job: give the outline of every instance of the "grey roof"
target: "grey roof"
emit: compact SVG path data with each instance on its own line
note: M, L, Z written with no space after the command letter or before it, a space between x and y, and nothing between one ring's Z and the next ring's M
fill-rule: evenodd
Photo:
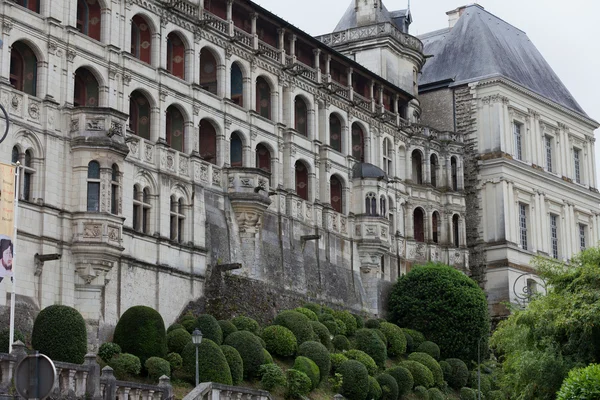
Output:
M387 174L380 168L372 164L368 163L358 163L354 165L352 172L352 178L355 179L361 178L360 179L368 178L367 179L387 179Z
M333 32L343 31L348 29L352 29L358 27L355 3L355 0L352 0L349 6L339 22L338 23ZM400 10L389 12L384 4L381 9L374 9L376 23L389 22L396 24L396 19L406 17L408 10Z
M456 84L470 82L494 76L501 76L507 78L524 87L561 105L583 115L587 115L570 93L525 33L485 10L479 5L467 6L454 28L438 30L418 37L424 42L424 53L435 57L427 59L418 84L422 86L451 79Z

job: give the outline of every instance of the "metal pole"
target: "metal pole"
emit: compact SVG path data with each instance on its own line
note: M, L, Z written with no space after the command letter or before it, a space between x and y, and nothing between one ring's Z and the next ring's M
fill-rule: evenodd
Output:
M19 209L18 205L20 188L19 183L21 165L17 161L15 172L15 189L14 212L14 225L12 241L13 245L12 274L11 280L12 280L10 315L9 342L9 353L11 353L14 340L14 327L15 309L16 287L16 279L15 274L17 254L17 229L18 213Z
M9 116L5 108L0 104L0 109L3 113L6 121L6 126L5 131L3 135L0 139L0 143L2 143L5 139L8 133L9 129Z
M199 384L199 374L198 357L198 345L195 345L196 351L196 374L195 376L196 388Z
M478 378L478 400L481 400L481 384L480 377L481 379L480 368L480 347L481 339L485 338L484 337L480 337L480 338L478 341L478 370L477 374Z

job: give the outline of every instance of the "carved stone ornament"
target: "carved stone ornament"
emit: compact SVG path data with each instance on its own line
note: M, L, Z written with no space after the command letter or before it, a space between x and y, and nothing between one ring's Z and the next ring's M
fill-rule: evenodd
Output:
M85 238L99 238L101 234L101 230L102 226L99 224L86 224L84 225L83 236Z

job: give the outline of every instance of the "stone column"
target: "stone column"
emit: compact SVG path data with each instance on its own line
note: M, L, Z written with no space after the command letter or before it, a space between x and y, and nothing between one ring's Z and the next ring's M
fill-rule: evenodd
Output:
M316 69L317 75L317 82L320 84L322 81L322 75L321 77L322 72L320 68L320 58L321 50L319 49L315 49L313 50L314 58L314 68Z
M161 34L157 32L152 34L152 42L151 61L151 65L154 67L166 68L166 52L164 53L164 57L161 49L164 47L166 48L166 41L164 46L162 46Z
M234 23L232 17L232 9L234 0L227 0L227 19L229 32L228 32L230 37L233 37L235 34Z
M347 76L349 91L349 100L352 101L353 101L354 94L353 85L353 68L348 68L347 71Z
M258 41L259 41L257 33L257 25L258 13L253 13L249 16L251 16L251 34L253 38L253 48L254 50L258 50Z
M282 28L281 28L279 29L278 30L279 40L278 40L280 56L280 63L284 65L286 65L286 61L285 40L285 36L286 30Z

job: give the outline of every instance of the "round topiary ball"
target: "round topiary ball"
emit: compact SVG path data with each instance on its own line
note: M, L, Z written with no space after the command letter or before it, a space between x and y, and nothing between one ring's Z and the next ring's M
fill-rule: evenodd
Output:
M319 385L320 381L320 373L319 368L315 362L308 358L303 356L297 356L294 363L293 369L303 372L308 376L311 381L311 385L313 389Z
M438 345L433 342L429 341L425 341L418 347L416 351L426 353L433 357L434 359L439 360L440 356L440 349Z
M331 368L331 364L330 355L328 349L324 345L319 342L313 341L308 341L301 344L298 349L298 355L306 357L312 360L319 367L320 375L320 381L324 380L329 374Z
M124 352L139 356L142 366L147 359L154 356L162 358L166 356L168 349L164 322L160 314L155 310L149 307L143 306L135 306L130 308L121 316L115 328L113 342L118 344Z
M330 370L332 375L335 374L343 362L347 361L349 359L342 353L330 353Z
M232 384L235 386L239 385L243 380L243 361L239 353L236 349L231 346L225 345L220 346L229 366L232 378Z
M223 336L221 328L217 320L211 315L207 314L202 314L197 319L197 325L199 329L202 333L203 337L212 341L218 345L221 345L223 340Z
M167 333L167 334L174 330L179 329L185 329L185 328L182 324L178 323L174 323L168 327L166 331Z
M140 359L136 356L131 354L125 353L121 353L113 356L108 364L113 370L115 377L119 380L130 380L134 377L140 374L142 366Z
M413 345L411 352L415 351L425 340L426 342L425 336L420 332L413 329L403 328L402 327L403 332L407 333L411 337Z
M106 363L108 363L112 357L122 352L120 346L115 343L110 342L106 342L101 345L98 351L98 356Z
M445 400L446 398L442 392L437 388L429 388L428 391L429 399L432 400Z
M281 357L289 357L294 355L297 349L297 340L293 333L286 327L279 325L273 325L264 329L262 333L262 337L265 342L267 350L271 353Z
M477 391L473 389L465 387L462 387L460 391L460 399L463 400L477 400Z
M351 349L343 354L350 360L354 360L358 361L364 365L370 375L374 376L377 372L378 368L376 363L371 356L364 352L356 349Z
M260 337L260 327L257 321L251 318L244 316L237 316L231 320L231 321L238 331L248 331Z
M264 347L263 349L264 359L264 363L262 364L273 364L274 362L273 358L269 352Z
M274 324L283 326L289 329L293 333L296 338L298 346L303 343L303 342L313 340L315 335L309 320L305 315L295 311L288 310L282 312L277 315L274 321Z
M365 322L365 328L374 329L379 329L380 327L380 323L381 323L379 319L370 319Z
M366 400L369 390L369 375L364 365L357 361L353 360L348 360L339 367L338 371L342 376L343 381L342 382L341 394L348 400Z
M197 327L198 329L197 319L195 318L193 319L187 318L181 321L181 325L191 334Z
M337 320L341 320L344 324L345 328L345 334L348 336L353 336L358 328L356 320L352 314L349 311L346 310L342 311L336 311L334 316Z
M376 378L382 390L382 394L381 399L384 400L397 400L399 396L399 392L398 385L396 381L392 376L387 373L383 373L376 376Z
M306 396L311 391L312 387L312 383L310 379L304 372L293 369L289 369L286 374L287 376L287 387L286 398L302 398Z
M370 330L377 334L377 335L381 340L384 344L387 350L388 342L388 341L386 337L383 332L379 329L368 329Z
M407 352L410 352L408 353L415 351L414 341L411 335L404 329L402 329L402 331L405 337L407 345Z
M401 328L394 324L387 322L380 322L380 331L384 334L387 339L387 344L388 354L393 357L397 357L401 355L405 354L407 346L406 336L404 334Z
M171 375L171 370L169 361L158 357L149 357L145 363L145 367L148 372L149 378L157 382L158 382L159 378L164 375L168 377Z
M365 328L365 322L363 317L359 315L355 314L352 314L356 321L357 329L360 329Z
M202 342L198 346L198 365L199 377L201 382L214 382L228 385L232 385L232 378L230 369L227 360L220 347L213 340L203 338ZM182 352L183 364L183 368L188 377L195 377L196 366L195 362L196 350L196 346L192 343L188 343Z
M305 303L303 307L308 309L312 311L318 316L322 312L321 310L321 306L315 303Z
M416 386L413 391L416 398L420 400L429 400L429 394L426 388L422 386Z
M300 312L309 318L309 320L314 321L318 321L318 319L317 314L312 311L309 309L303 307L299 307L294 310L295 311Z
M335 319L333 315L329 313L321 313L323 314L318 314L318 318L319 322L324 323L327 321L334 321Z
M264 390L270 391L277 387L284 387L287 383L285 374L279 366L275 364L266 364L261 366L260 370L261 380L261 385Z
M333 347L331 340L331 334L327 327L323 324L318 321L311 321L311 325L315 334L318 339L327 349L331 350Z
M469 377L469 371L467 366L462 360L455 358L451 358L444 361L449 364L450 368L450 373L445 377L448 384L451 388L458 390L466 385L468 381Z
M227 320L219 320L218 323L221 328L223 336L223 341L225 340L228 335L239 330L236 327L231 321Z
M336 351L345 351L350 350L351 346L350 342L346 336L340 335L338 335L333 338L332 343Z
M338 335L339 329L337 323L333 320L327 320L321 323L329 330L329 332L333 335Z
M419 362L425 366L430 370L433 375L434 381L436 386L441 387L444 385L444 378L442 370L439 364L433 357L426 353L416 352L412 353L408 356L408 360L413 361Z
M382 389L379 383L374 377L370 376L368 378L369 384L369 388L368 392L367 399L378 400L380 400L382 396Z
M362 328L356 331L355 336L355 348L364 352L371 356L378 366L383 367L387 358L387 351L386 346L374 330Z
M411 391L414 385L414 379L411 372L406 368L402 366L396 366L386 370L386 373L393 377L397 384L399 397L406 394Z
M263 349L257 337L249 331L242 330L233 333L228 336L225 341L225 344L234 347L239 353L243 361L244 374L244 378L248 378L252 379L258 376L260 366L265 362Z
M171 331L167 335L167 340L168 352L181 353L183 349L187 344L192 342L192 335L188 331L182 328Z
M79 312L74 308L62 305L53 305L41 310L34 322L32 334L32 347L41 353L46 355L55 361L60 361L78 364L82 364L87 350L87 333L85 321ZM163 336L164 334L164 324L163 326Z
M419 362L410 360L408 361L404 361L399 365L409 370L414 380L414 386L422 386L428 388L434 386L435 382L432 372L425 366Z
M183 364L183 360L180 354L176 353L168 353L165 359L169 362L170 366L172 372L181 369L181 368Z

